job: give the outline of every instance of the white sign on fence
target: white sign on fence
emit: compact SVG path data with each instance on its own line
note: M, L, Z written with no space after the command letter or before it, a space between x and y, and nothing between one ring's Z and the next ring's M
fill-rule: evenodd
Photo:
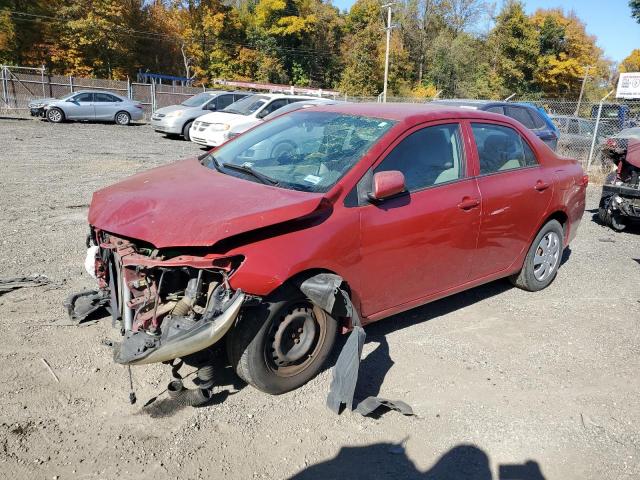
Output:
M617 87L616 98L622 98L629 99L640 98L640 72L632 72L630 73L621 73L620 76Z

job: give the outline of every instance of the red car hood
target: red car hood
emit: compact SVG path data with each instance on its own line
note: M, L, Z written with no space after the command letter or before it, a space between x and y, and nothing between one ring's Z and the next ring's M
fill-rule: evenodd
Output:
M193 158L141 173L94 193L89 213L89 223L95 227L111 233L148 242L158 248L188 246L209 246L225 238L259 228L287 221L312 213L320 204L323 195L278 188L226 175L202 166L197 159Z

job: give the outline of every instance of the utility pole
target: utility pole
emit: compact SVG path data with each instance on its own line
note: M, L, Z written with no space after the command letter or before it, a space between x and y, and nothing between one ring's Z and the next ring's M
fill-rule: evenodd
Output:
M388 79L389 59L390 39L391 29L392 29L391 20L392 12L391 7L396 3L389 3L382 6L381 8L387 8L387 24L385 29L386 31L386 40L385 63L384 77L383 98L383 103L386 103L387 97L387 85Z
M586 66L585 68L585 72L582 83L578 101L577 104L576 110L574 116L579 116L579 110L581 103L585 86L586 81L588 77L588 73L591 66Z

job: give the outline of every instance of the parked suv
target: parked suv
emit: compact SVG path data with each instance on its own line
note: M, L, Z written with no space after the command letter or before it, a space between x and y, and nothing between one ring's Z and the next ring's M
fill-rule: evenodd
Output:
M420 105L371 103L317 106L286 114L260 125L204 155L143 172L94 193L89 213L90 233L86 267L97 280L101 299L108 301L115 321L122 319L123 341L116 346L114 360L127 366L174 360L213 362L209 347L219 341L226 342L226 351L235 370L249 384L274 395L297 388L317 374L330 353L338 332L383 318L502 277L510 277L516 286L535 292L548 286L558 274L564 249L575 236L584 212L587 178L578 162L560 158L520 123L502 115L462 109ZM287 155L256 159L254 152L263 141L288 141L293 147ZM354 308L344 308L348 297Z
M155 111L151 118L151 124L156 131L162 134L183 136L186 140L190 140L189 130L194 120L198 117L208 112L221 110L233 103L251 94L247 92L207 91L198 94L186 100L180 104L161 108Z
M444 105L455 106L502 114L512 118L518 121L531 130L554 151L556 150L559 137L559 130L543 109L532 104L526 103L503 102L499 101L467 100L437 100L429 103Z
M198 118L193 124L190 131L190 136L192 141L204 146L216 147L224 143L233 136L243 132L262 122L264 117L289 104L304 100L318 99L315 97L279 94L257 94L231 105L222 111L209 113Z

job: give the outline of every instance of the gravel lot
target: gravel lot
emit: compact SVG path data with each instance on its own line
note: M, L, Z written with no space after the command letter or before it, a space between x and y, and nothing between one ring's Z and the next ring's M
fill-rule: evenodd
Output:
M87 208L93 191L138 171L201 152L194 144L162 138L145 125L126 127L96 124L49 124L41 120L0 120L0 278L38 273L47 275L53 283L47 287L26 288L0 296L0 478L120 478L297 478L372 478L561 479L636 479L640 477L640 238L639 231L617 234L596 224L589 210L557 280L545 291L533 294L514 289L506 282L496 282L369 326L358 394L406 400L419 416L406 418L392 411L374 419L349 414L333 415L323 406L331 375L328 370L300 390L274 398L245 386L224 368L213 406L177 409L162 396L147 408L142 405L163 390L170 377L166 366L144 366L133 368L138 404L129 405L126 369L111 362L111 350L100 341L118 338L107 319L76 326L69 323L61 304L67 294L93 285L83 269ZM588 209L597 208L598 187L590 188ZM45 358L59 379L58 383L41 360Z

